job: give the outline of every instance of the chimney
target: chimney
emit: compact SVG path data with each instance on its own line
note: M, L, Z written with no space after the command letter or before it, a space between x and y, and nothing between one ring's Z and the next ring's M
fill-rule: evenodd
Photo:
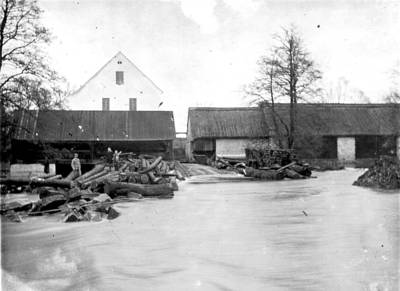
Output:
M109 111L110 109L110 99L108 98L102 98L102 110L105 111Z
M137 111L137 99L135 98L129 98L129 111Z

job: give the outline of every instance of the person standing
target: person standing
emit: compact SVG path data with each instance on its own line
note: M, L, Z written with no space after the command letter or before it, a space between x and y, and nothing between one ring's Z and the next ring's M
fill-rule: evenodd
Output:
M76 172L76 175L74 176L78 177L82 175L81 169L81 165L77 152L76 154L75 152L74 157L71 162L71 166L73 171Z
M117 170L119 169L119 155L123 152L121 151L115 150L113 158L114 165L114 169Z
M47 175L50 171L49 166L49 160L47 156L45 156L44 167L44 171Z
M111 167L111 166L113 162L113 153L111 148L109 147L107 148L106 157L106 162L109 167Z

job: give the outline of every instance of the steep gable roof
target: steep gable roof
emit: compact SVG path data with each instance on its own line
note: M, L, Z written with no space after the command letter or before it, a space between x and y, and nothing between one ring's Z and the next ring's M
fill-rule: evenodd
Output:
M145 74L128 58L120 51L107 62L91 77L78 89L74 92L71 94L73 95L78 93L79 92L92 80L104 70L107 66L118 58L122 58L126 61L148 81L160 92L158 93L163 93L163 92L149 77Z

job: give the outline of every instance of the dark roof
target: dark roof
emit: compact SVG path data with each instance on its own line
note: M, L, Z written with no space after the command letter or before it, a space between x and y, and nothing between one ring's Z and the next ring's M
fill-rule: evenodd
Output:
M296 127L301 134L336 136L367 135L395 135L400 134L400 105L392 104L298 104ZM274 131L273 113L268 105L261 110L259 107L241 108L191 108L189 111L189 122L190 126L188 129L192 139L207 137L254 137L267 136ZM275 109L286 125L289 119L289 104L276 104ZM278 127L282 125L277 118Z
M188 121L188 133L192 138L211 137L217 138L230 137L263 137L268 135L268 132L263 120L262 111L256 107L245 108L247 107L231 108L210 108L204 107L202 108L189 108Z
M15 135L15 139L58 141L95 140L170 140L175 138L175 129L173 112L169 111L77 111L55 110L50 110L46 111L32 111L18 112L16 116L20 128Z

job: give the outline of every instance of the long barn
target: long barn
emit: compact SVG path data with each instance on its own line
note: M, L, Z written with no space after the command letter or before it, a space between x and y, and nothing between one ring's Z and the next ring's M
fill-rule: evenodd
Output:
M396 155L400 158L400 105L392 104L298 104L296 117L295 148L300 158L309 159L325 159L351 162L375 158L380 155ZM245 154L244 150L249 144L263 140L276 147L278 135L284 135L285 131L284 126L289 124L289 104L277 104L273 112L270 106L259 107L219 108L190 108L188 116L188 133L187 154L192 159L198 155L244 158Z

